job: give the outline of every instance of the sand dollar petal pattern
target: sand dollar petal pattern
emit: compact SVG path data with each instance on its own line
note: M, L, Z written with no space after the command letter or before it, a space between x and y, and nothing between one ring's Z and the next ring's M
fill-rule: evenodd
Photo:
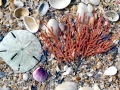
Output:
M10 31L4 38L0 44L0 57L2 57L5 62L14 70L18 70L21 73L25 72L33 68L39 61L42 54L42 50L41 45L39 41L33 34L26 30L12 30L14 31Z

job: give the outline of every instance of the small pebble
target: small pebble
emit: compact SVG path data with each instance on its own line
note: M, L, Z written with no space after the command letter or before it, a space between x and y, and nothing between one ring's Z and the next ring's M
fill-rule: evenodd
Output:
M117 68L114 66L112 66L110 67L105 70L104 75L115 75L117 72Z
M90 72L85 73L89 76L93 76L93 74L94 73Z
M84 83L81 81L79 81L79 85L83 87Z
M23 75L23 80L27 81L28 79L28 75L29 74L25 73Z
M33 86L32 84L31 89L32 90L37 90L37 86Z
M5 75L5 73L1 71L0 72L0 78L3 78Z
M89 76L85 75L84 76L85 79L89 79Z

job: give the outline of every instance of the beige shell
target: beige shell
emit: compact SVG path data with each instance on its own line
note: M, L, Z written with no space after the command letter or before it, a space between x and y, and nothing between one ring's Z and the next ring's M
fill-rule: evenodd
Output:
M65 82L61 84L56 87L55 90L78 90L77 84L73 82Z
M24 25L26 26L27 30L33 33L37 32L39 27L38 26L37 22L36 21L33 17L29 16L25 16L23 19Z
M50 5L54 8L58 9L62 9L66 7L70 4L71 0L49 0Z
M29 10L26 8L22 7L20 8L16 8L14 12L14 17L17 19L22 20L24 17L29 15Z

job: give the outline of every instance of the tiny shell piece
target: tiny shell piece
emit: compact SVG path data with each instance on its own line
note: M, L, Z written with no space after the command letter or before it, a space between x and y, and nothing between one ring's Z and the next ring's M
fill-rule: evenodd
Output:
M72 82L65 82L61 84L56 87L55 90L78 90L77 85L76 83Z
M62 9L66 7L70 4L71 0L49 0L50 5L54 8L58 9Z
M29 74L25 73L23 75L23 80L27 81L28 79L28 75Z
M49 7L48 2L44 1L42 2L40 2L40 4L37 10L40 15L40 16L44 16L47 12L49 9Z
M105 70L104 75L115 75L117 72L117 68L114 66L110 66L112 67L107 68L107 70Z
M107 11L103 13L104 18L105 18L113 22L118 21L119 17L120 16L116 13L118 12L112 11Z

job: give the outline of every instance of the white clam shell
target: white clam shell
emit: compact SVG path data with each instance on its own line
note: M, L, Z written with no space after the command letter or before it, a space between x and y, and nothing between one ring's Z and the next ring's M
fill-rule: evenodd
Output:
M40 4L37 10L40 15L40 16L44 16L47 12L49 9L49 7L48 2L44 1L40 2Z
M24 6L23 2L22 2L19 0L14 0L14 2L15 6L19 7L23 7Z
M120 16L116 13L118 12L112 11L107 11L103 13L104 18L109 19L107 20L114 21L112 22L118 21L119 17Z
M90 4L89 3L87 7L88 11L88 12L92 13L94 9L92 5Z
M56 87L55 90L78 90L77 85L76 83L72 82L65 82L61 84Z
M70 4L71 0L49 0L50 5L54 8L58 9L62 9L66 7Z
M110 66L112 67L107 68L104 73L106 75L115 75L117 72L117 68L114 66Z
M23 19L24 25L26 26L27 30L33 33L37 32L39 27L38 26L37 22L36 21L33 17L29 16L25 16Z
M50 35L50 31L49 30L51 30L53 34L56 35L58 31L57 30L59 30L59 24L58 21L56 21L55 19L50 19L47 24L46 31L47 34ZM52 27L52 30L51 30L51 27ZM47 27L49 27L47 28ZM48 29L49 28L49 30ZM53 30L53 31L52 31Z
M100 0L90 0L91 3L95 5L99 5L100 4Z
M20 8L16 8L14 12L14 17L17 19L22 20L24 17L29 15L29 10L26 8L22 7Z
M0 11L0 19L2 19L3 15L2 11L1 13Z

